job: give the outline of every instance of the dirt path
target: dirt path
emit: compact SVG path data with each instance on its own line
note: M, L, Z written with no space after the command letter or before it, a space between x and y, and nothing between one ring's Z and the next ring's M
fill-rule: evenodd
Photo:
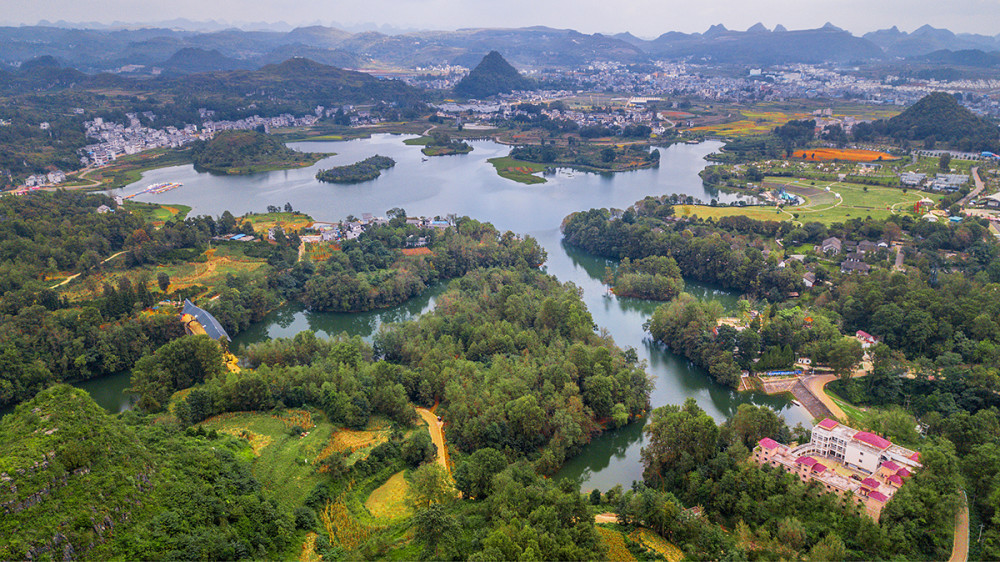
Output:
M67 284L74 279L78 277L81 273L77 273L67 278L61 282L51 287L51 290ZM107 262L116 257L125 253L125 251L120 251L110 256L101 262L102 264Z
M949 562L966 562L968 557L969 541L969 511L967 497L966 501L956 516L956 520L953 547ZM963 497L965 497L964 490Z
M429 432L432 438L433 443L437 446L438 455L437 460L445 469L450 474L447 451L442 429L444 422L439 422L436 415L428 409L416 407L415 409L418 414L428 425Z

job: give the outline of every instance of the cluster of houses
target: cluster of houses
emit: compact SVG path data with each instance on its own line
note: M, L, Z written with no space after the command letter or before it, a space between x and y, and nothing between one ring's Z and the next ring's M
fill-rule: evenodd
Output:
M880 240L876 242L865 240L859 242L843 241L836 237L831 237L822 241L821 245L817 246L816 250L828 256L844 254L844 259L841 263L841 273L859 273L866 274L870 272L871 266L863 261L866 255L889 248L889 243L885 240Z
M156 148L177 148L200 139L209 139L218 131L255 129L262 126L265 131L280 127L301 127L313 125L320 117L313 115L295 117L289 114L283 114L276 117L261 117L257 115L234 121L222 120L218 121L204 120L199 133L199 125L187 124L182 128L170 126L160 129L144 126L139 114L127 113L128 125L104 121L100 116L84 123L85 136L99 141L84 147L79 151L82 165L98 167L106 165L122 155L128 155ZM201 108L198 112L202 119L209 119L215 112ZM140 115L150 122L155 121L156 115L151 112L144 112Z
M54 170L44 174L37 174L28 176L24 181L21 189L28 189L49 186L53 186L66 181L66 174L60 170Z
M197 125L186 125L182 130L170 125L162 130L143 126L138 114L128 113L129 124L106 122L100 117L84 123L86 137L94 139L99 142L84 146L79 152L81 156L80 160L83 165L97 167L107 165L121 155L133 154L155 148L177 148L200 138Z
M310 228L318 233L301 236L301 240L306 243L319 243L324 242L335 243L345 240L352 240L357 238L370 226L387 224L389 220L384 217L376 217L369 213L363 213L361 218L338 223L314 222ZM450 221L423 217L406 218L406 224L421 228L443 230L453 225ZM426 237L418 236L411 236L406 242L407 247L421 247L427 244ZM268 234L269 240L274 240L274 229L270 229Z
M919 453L897 445L885 438L870 432L857 430L828 418L813 427L810 441L796 446L785 445L768 438L761 439L753 451L752 458L757 464L777 467L795 475L803 482L815 481L827 491L852 498L864 507L867 513L877 521L884 506L904 484L914 471L920 468Z

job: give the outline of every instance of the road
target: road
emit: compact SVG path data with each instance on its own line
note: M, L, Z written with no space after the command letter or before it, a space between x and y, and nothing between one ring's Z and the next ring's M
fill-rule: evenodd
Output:
M55 289L59 287L67 284L74 279L78 277L81 273L77 273L67 278L61 282L51 287L51 289ZM110 256L101 262L103 264L120 255L125 253L125 251L120 251Z
M976 188L960 200L957 204L961 207L964 207L971 201L975 199L983 190L985 186L984 182L981 179L978 174L978 166L971 168L971 172Z
M606 513L602 513L595 515L595 523L618 523L618 518L617 514L608 512Z
M953 547L949 562L966 562L968 557L969 541L969 514L968 501L963 490L964 504L956 516L956 521Z
M428 425L428 429L434 444L436 445L438 453L437 462L450 474L447 451L442 429L444 422L439 422L436 415L428 409L416 407L415 409L418 414Z

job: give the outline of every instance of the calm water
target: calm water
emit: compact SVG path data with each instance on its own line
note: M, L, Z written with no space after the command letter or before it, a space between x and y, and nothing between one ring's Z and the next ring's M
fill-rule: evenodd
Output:
M653 343L641 327L658 304L608 295L601 281L606 266L612 262L563 245L558 227L568 213L595 207L626 207L648 195L678 193L703 199L732 200L735 196L706 191L697 174L705 165L704 156L721 146L714 142L661 148L661 167L609 176L561 170L544 184L528 186L500 178L485 159L507 154L509 148L489 141L472 142L475 149L471 154L425 159L417 147L404 146L402 136L379 135L370 139L335 143L298 143L290 146L301 150L337 152L310 168L237 177L222 177L196 173L190 165L152 171L118 193L134 193L151 183L165 181L181 182L184 186L164 194L138 196L137 200L192 205L194 214L218 215L228 209L237 215L288 202L319 220L335 220L368 212L378 215L393 207L403 207L411 215L440 216L453 213L491 222L499 228L533 235L548 252L547 271L582 288L584 299L599 327L607 330L619 345L634 347L656 383L651 398L652 407L681 403L689 396L718 421L727 420L741 403L766 404L780 411L790 424L810 421L807 411L782 397L736 393L709 380L706 373ZM320 314L292 305L272 313L265 321L235 338L238 344L290 336L307 328L327 335L346 331L369 339L381 323L406 320L433 308L435 297L445 288L441 283L421 297L391 310L356 314ZM641 421L599 437L563 468L559 475L578 479L585 489L605 488L641 478L639 452L643 442ZM316 170L354 162L375 154L393 157L398 164L374 181L348 186L318 183L314 178ZM689 282L687 290L700 297L716 299L731 308L738 295Z

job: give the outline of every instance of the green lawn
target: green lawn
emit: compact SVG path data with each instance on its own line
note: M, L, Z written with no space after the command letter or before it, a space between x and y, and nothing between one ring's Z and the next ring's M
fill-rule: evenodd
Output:
M545 178L533 174L535 174L544 170L546 165L518 160L508 157L499 157L486 160L492 164L500 176L511 180L526 184L537 184L546 182Z
M191 210L190 206L175 204L170 205L133 201L127 201L123 204L127 210L133 213L139 213L147 222L165 222L175 220L183 220Z
M864 412L846 401L828 388L824 387L823 391L838 405L851 420L860 422L864 420L866 416Z
M816 221L827 224L845 221L852 218L863 218L870 216L875 219L883 219L893 214L912 213L914 204L927 195L918 191L876 186L867 186L842 182L829 182L786 178L768 177L765 181L774 184L785 185L788 192L802 196L805 200L804 204L796 206L786 206L785 211L798 215L797 220L804 222Z

